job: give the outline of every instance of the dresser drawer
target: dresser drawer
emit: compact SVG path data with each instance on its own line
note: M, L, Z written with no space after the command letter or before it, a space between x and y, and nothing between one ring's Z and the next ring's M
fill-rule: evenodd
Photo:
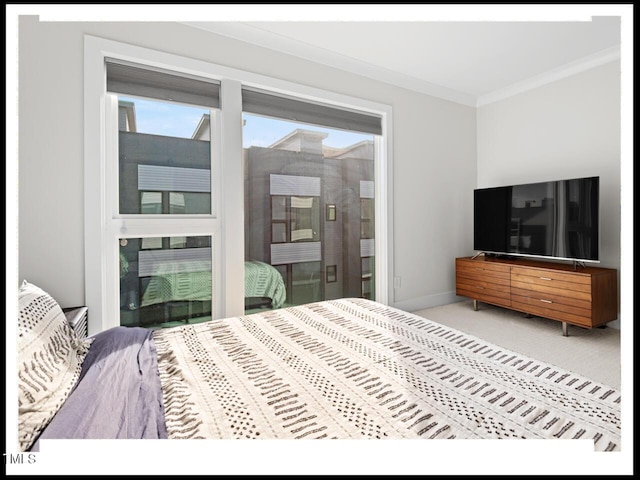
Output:
M511 287L521 295L550 300L559 301L558 297L566 297L571 300L578 300L581 302L591 302L592 294L591 277L587 275L574 274L533 268L519 267L513 267L511 270ZM590 308L580 302L577 306L583 306L586 308ZM529 294L523 292L528 290Z
M513 294L511 298L511 308L523 312L555 320L566 322L577 325L592 327L591 310L565 305L548 300L531 297L523 297Z
M581 298L575 295L569 296L568 297L567 292L562 292L548 291L548 289L540 290L540 291L529 288L524 289L512 285L511 292L512 295L522 298L529 298L533 299L533 303L549 303L556 304L588 310L592 309L592 303L589 298Z
M504 286L508 288L511 284L511 280L510 276L506 275L494 276L496 275L488 275L482 272L466 271L458 271L456 275L456 279L465 283L482 284L485 288L493 285L498 286Z
M488 282L482 279L477 279L462 277L458 277L456 283L456 288L479 294L483 294L500 297L508 299L510 294L510 288L509 284L502 285Z
M517 289L530 291L532 295L551 295L567 297L589 302L591 301L591 289L590 285L580 285L576 288L576 284L565 285L566 282L555 281L551 282L539 281L524 281L517 276L512 276L511 281L511 285L512 289Z
M511 302L510 286L507 279L506 284L492 283L485 278L477 278L461 276L456 276L456 294L468 297L473 299L504 306L509 306Z
M487 277L509 279L511 267L507 265L478 260L460 259L456 259L456 273L459 274L479 278L483 278Z
M511 307L511 299L510 295L505 295L501 292L486 290L482 291L478 290L470 290L463 287L459 287L455 290L457 295L464 296L479 301L495 305L506 307Z
M580 289L580 285L590 288L591 284L591 275L558 271L527 267L512 266L511 271L511 275L517 277L523 281L527 282L543 284L547 283L551 284L557 282L563 282L559 285L575 285L574 289Z

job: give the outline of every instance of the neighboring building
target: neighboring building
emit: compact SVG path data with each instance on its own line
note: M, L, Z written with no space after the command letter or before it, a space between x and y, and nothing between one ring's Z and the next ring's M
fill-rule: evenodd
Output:
M374 298L374 256L373 141L366 141L341 149L329 148L322 145L327 133L297 129L268 147L249 147L244 150L245 193L245 254L247 259L263 261L272 265L280 271L286 283L289 303L294 304L344 297Z

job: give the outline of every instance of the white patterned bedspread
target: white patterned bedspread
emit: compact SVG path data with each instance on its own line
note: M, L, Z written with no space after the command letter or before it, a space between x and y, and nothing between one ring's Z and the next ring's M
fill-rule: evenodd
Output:
M586 378L502 348L415 315L363 299L341 299L154 331L169 438L310 438L541 439L593 439L595 450L620 450L620 392Z

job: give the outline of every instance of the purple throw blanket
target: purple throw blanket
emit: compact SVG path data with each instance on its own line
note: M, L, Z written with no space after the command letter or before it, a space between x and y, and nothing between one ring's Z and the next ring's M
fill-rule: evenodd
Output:
M31 451L38 451L40 439L156 439L167 438L160 380L158 375L157 356L151 329L116 327L96 334L82 367L80 379L68 398L34 445Z

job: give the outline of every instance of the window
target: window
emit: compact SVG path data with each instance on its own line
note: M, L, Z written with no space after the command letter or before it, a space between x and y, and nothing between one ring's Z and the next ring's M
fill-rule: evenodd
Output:
M309 241L319 241L320 222L319 197L283 196L275 195L271 197L272 209L271 222L272 238L271 243L285 243Z
M374 238L374 210L373 199L369 198L360 198L360 221L361 231L360 238L365 239L370 239Z
M176 323L212 316L218 318L244 313L244 262L252 258L269 260L268 265L288 284L288 302L297 303L340 296L369 294L385 304L389 295L388 261L392 237L387 234L392 208L389 130L392 110L387 106L192 59L85 35L85 275L90 334L121 324L156 325L157 320ZM332 171L344 146L371 152L367 177L354 176L352 189L337 188ZM286 168L247 178L245 168L260 148L263 154L286 154L298 159ZM254 121L287 122L290 129L262 142L242 144L252 126L242 127L243 120ZM198 298L174 297L167 278L177 273L193 274L189 280L199 278L209 296L204 298L194 286L188 290ZM349 132L371 142L352 141L339 146L318 140L318 136ZM252 213L242 207L259 180L263 195ZM145 122L164 111L171 112L172 131ZM328 247L347 231L351 239L348 254ZM368 182L376 195L361 197L360 181ZM298 140L311 141L323 151L311 153L311 143L300 143L296 152L293 144ZM284 138L297 129L315 132L315 139L307 133ZM261 220L252 226L252 216L259 211ZM361 282L370 273L372 279L366 288ZM345 277L355 282L345 291ZM364 257L374 257L368 266L362 264ZM358 197L370 199L366 206ZM314 162L319 169L306 168Z
M248 88L242 90L244 137L245 204L245 249L247 261L258 261L277 267L286 287L287 295L286 306L333 298L346 297L375 298L372 243L375 237L375 143L381 134L381 119L376 116ZM363 253L362 239L367 239L367 253ZM270 213L263 205L271 205Z
M113 109L107 119L107 128L117 129L117 165L118 204L112 218L124 225L116 239L119 245L120 285L119 325L128 326L162 327L211 319L213 298L212 267L213 225L211 221L212 205L212 150L210 129L211 117L217 116L219 82L106 58L107 94L111 104L117 106L117 116ZM186 235L185 227L174 222L179 217L190 217L190 225L208 235ZM155 223L159 231L153 236L138 236ZM157 225L157 216L163 217L162 224Z
M362 298L373 300L375 293L375 282L374 278L375 266L375 257L371 256L367 257L361 257L361 294Z
M153 237L120 239L120 324L124 326L141 326L149 328L171 326L187 322L205 321L211 319L212 291L211 236L199 237Z

